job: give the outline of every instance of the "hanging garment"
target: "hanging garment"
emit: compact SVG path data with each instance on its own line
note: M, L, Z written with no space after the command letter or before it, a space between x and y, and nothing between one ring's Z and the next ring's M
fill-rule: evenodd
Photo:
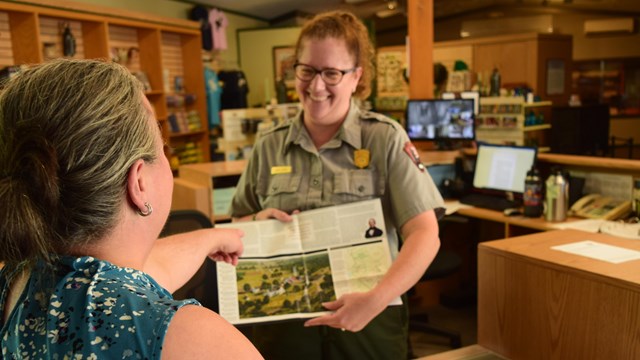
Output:
M212 129L217 126L220 126L220 117L222 88L219 84L219 79L215 71L205 66L204 73L208 112L208 117L209 129Z
M238 70L234 70L230 71L220 71L217 76L222 84L221 109L228 109L247 108L247 96L249 89L247 81L243 72Z
M209 11L205 6L197 5L191 9L189 17L192 21L193 20L200 22L200 26L202 42L202 48L205 50L213 50L212 28L211 24L209 20Z
M213 50L226 50L227 48L226 29L228 25L228 21L223 11L213 8L209 13L209 22L211 25L211 30L213 42Z

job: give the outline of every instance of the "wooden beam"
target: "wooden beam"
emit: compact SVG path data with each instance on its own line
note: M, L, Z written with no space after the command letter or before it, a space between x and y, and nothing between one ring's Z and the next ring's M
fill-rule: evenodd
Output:
M409 39L408 43L409 55L409 99L429 99L434 97L433 72L433 37L434 32L433 17L433 0L408 0L408 29Z

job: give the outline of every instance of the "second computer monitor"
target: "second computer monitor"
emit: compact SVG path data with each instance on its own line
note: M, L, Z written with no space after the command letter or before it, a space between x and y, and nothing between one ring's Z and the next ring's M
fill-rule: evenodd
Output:
M504 192L523 193L527 171L531 169L536 159L537 149L532 147L496 145L480 143L478 147L473 183L474 188Z

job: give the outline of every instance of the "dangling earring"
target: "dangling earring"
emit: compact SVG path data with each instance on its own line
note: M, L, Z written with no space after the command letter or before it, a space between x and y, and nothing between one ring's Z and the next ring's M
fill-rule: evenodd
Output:
M141 216L145 217L150 215L151 213L152 215L153 210L152 206L147 202L144 203L144 204L146 208L146 212L144 212L139 209L137 209L137 213Z

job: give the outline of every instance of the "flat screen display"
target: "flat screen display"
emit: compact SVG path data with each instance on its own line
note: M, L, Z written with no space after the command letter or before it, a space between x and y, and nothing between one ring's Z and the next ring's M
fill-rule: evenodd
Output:
M406 121L405 127L411 140L475 140L475 126L474 103L474 99L432 99L418 100L412 99L407 102Z
M497 145L479 143L478 148L473 181L473 187L480 189L504 191L518 193L523 193L527 171L530 170L536 159L537 153L537 149L532 147Z

